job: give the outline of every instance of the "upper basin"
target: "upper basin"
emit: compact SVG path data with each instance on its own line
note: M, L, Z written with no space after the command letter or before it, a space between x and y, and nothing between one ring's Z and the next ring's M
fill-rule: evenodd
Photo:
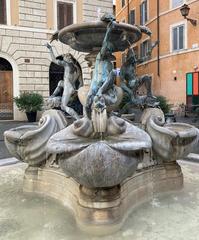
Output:
M77 24L73 24L62 29L59 33L58 37L61 42L68 45L72 48L78 51L84 52L88 52L97 51L101 49L102 43L104 39L107 27L107 22L98 21L96 22L85 23ZM141 31L135 26L129 24L121 23L115 23L110 39L110 41L113 45L113 52L124 51L129 45L134 43L140 40L142 35Z

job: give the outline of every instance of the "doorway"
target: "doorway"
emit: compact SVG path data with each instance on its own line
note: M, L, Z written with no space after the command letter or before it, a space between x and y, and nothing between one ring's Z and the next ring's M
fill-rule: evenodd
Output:
M5 59L0 57L0 120L13 120L13 70L11 64Z
M51 62L49 70L49 95L52 95L54 91L57 86L58 82L64 78L64 67L58 65L52 62ZM78 98L77 93L74 97L73 95L72 101L69 102L68 106L72 108L80 115L84 114L83 113L83 108ZM63 56L59 56L55 59L62 60L63 60ZM82 67L79 64L80 68Z

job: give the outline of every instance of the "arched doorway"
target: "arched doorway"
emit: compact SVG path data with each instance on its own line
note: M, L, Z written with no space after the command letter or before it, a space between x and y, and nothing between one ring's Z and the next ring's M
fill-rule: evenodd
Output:
M12 120L13 118L13 70L11 64L4 58L0 57L0 120Z
M49 94L52 95L54 91L57 86L58 82L63 79L64 75L64 67L58 65L52 62L51 62L49 70ZM64 57L60 56L58 57L57 58L57 59L62 60L64 59L62 58Z
M52 62L51 62L49 70L49 95L52 95L54 91L57 86L57 85L60 80L63 80L64 74L64 67L58 65ZM78 95L74 96L73 101L68 104L71 107L79 114L83 114L83 108L77 96ZM59 56L55 59L63 60L63 57L61 56ZM80 68L82 67L79 64Z

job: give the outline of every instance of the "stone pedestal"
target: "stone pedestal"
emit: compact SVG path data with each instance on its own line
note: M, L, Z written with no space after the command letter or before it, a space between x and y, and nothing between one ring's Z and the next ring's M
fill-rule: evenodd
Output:
M90 76L90 80L92 79L93 75L94 66L95 66L96 57L99 52L99 50L97 51L95 51L86 55L85 58L86 62L87 60Z
M33 192L43 194L49 196L58 200L73 211L78 226L84 231L94 234L103 235L115 232L121 227L130 212L136 207L147 201L153 200L154 195L179 190L183 187L183 177L180 166L175 162L162 165L158 165L137 171L133 176L127 179L120 185L110 188L100 188L90 189L80 185L71 178L65 175L60 169L43 167L45 168L36 168L30 167L26 169L24 180L24 192Z

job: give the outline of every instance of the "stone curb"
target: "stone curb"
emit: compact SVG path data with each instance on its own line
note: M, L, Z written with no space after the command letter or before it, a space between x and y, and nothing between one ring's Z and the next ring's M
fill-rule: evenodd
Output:
M192 153L191 152L188 156L183 159L183 160L188 161L196 162L199 163L199 154Z
M5 159L1 159L0 162L0 167L2 167L16 164L20 162L20 161L15 158L7 158Z

